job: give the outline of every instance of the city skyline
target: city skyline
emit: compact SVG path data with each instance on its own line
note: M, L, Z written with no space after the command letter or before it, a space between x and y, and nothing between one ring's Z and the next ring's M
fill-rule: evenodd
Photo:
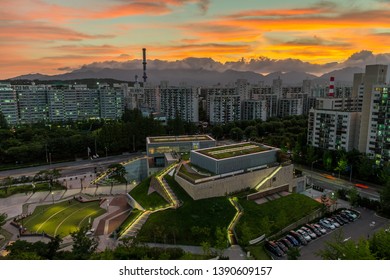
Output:
M109 61L125 62L129 60L141 59L140 49L145 46L148 50L148 59L159 59L169 61L181 60L190 57L209 57L220 63L246 61L267 57L273 61L280 61L280 65L291 63L291 59L298 59L312 72L346 66L359 66L363 63L390 63L390 54L386 54L386 46L390 41L390 23L387 19L390 14L390 2L384 0L356 1L301 1L297 4L282 0L276 0L271 3L262 3L252 0L239 1L199 0L171 0L156 2L149 0L130 1L123 0L109 1L105 0L91 1L35 0L31 1L17 0L4 2L0 17L2 19L0 36L1 40L0 51L5 55L0 63L3 69L0 73L0 79L9 78L28 73L61 74L91 63ZM263 69L253 69L259 73Z

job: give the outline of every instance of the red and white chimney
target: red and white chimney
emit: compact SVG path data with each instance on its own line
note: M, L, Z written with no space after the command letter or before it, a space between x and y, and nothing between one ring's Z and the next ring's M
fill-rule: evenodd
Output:
M329 91L328 96L330 97L334 97L334 81L335 81L334 77L330 77L329 87Z

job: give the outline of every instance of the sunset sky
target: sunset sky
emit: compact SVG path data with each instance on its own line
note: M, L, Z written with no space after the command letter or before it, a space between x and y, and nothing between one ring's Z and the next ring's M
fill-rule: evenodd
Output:
M23 74L34 73L54 74L67 72L93 62L114 61L123 61L142 58L142 47L148 48L148 58L172 61L190 57L210 57L217 61L223 62L264 57L280 60L292 58L312 63L321 64L344 61L353 54L362 50L369 50L376 54L389 53L390 39L390 0L295 1L279 0L264 1L260 0L84 0L1 0L0 21L0 78L8 78Z

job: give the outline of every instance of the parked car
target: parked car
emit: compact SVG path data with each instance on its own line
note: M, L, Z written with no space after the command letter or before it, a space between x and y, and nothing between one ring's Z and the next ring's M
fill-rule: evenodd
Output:
M342 219L340 219L337 215L333 215L332 218L333 219L338 223L340 224L340 226L344 225L345 224Z
M311 238L307 232L301 229L298 229L296 232L303 236L307 242L311 241Z
M320 225L324 226L326 229L330 229L331 230L335 229L335 225L334 225L326 219L322 219L319 221Z
M341 212L339 215L344 218L348 220L349 222L353 222L355 219L350 215L345 212Z
M287 247L280 241L276 241L274 242L285 254L288 250L288 247Z
M292 236L298 240L299 240L300 244L303 245L307 245L308 242L307 241L302 235L297 232L296 232L292 230L291 229L290 233Z
M291 248L295 246L286 238L281 238L279 241L283 243L286 247Z
M354 219L357 219L358 217L358 212L353 210L343 210L343 212L347 213L349 215Z
M349 223L349 220L348 219L343 217L341 214L337 214L336 217L343 221L344 224Z
M272 253L273 254L279 257L282 257L284 254L282 250L273 242L271 241L267 241L265 244L266 249Z
M323 227L320 225L316 223L312 225L322 233L320 234L326 234L327 232L327 230Z
M340 226L340 225L337 221L332 218L327 218L327 220L331 223L337 228L341 227Z
M312 239L318 238L317 237L317 236L312 230L307 227L303 227L305 226L301 227L301 229L307 233L310 237Z
M318 237L322 235L322 233L312 224L306 224L307 229L308 228L315 233Z
M298 246L300 246L300 242L294 237L293 236L288 234L289 235L286 235L287 240L289 240L293 245L297 247Z

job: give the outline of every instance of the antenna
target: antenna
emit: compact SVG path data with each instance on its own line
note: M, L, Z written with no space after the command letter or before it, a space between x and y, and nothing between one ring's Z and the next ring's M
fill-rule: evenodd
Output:
M147 80L146 69L146 63L147 65L146 58L146 48L144 48L142 49L143 53L143 72L144 70L143 77L144 82L145 84Z

